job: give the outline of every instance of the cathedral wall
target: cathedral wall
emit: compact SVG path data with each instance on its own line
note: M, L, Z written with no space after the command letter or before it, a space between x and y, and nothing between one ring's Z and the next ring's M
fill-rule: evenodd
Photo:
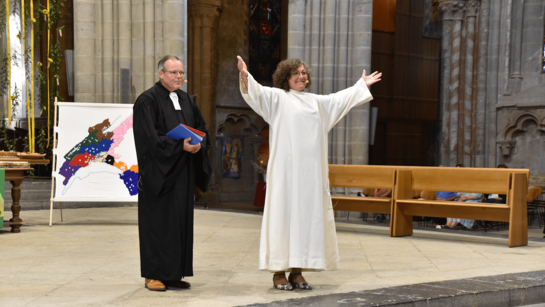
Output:
M494 69L488 80L488 86L492 91L487 100L487 105L492 112L496 114L496 118L491 118L490 123L496 128L488 130L490 167L496 164L505 164L509 167L518 168L530 168L531 183L545 184L545 160L542 153L545 148L545 97L545 75L543 71L542 61L544 42L544 22L543 18L545 3L539 0L528 0L526 1L499 1L491 3L491 11L493 18L488 28L491 37L497 37L498 47L489 46L490 58Z

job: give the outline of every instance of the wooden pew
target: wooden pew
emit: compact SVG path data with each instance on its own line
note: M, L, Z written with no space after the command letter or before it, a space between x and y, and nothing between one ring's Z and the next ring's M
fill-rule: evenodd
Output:
M351 165L329 165L329 182L331 187L360 188L374 188L391 189L393 196L395 181L395 176L396 168L389 166ZM392 198L366 197L339 195L331 194L333 209L337 211L366 212L380 213L383 214L392 214L393 206ZM392 236L392 223L393 219L391 215L390 222L390 236Z
M397 172L396 185L394 193L394 206L391 225L391 235L395 237L412 235L413 231L412 216L426 216L483 220L509 222L509 238L508 243L509 247L526 246L528 241L527 224L527 205L526 200L529 172L528 170L479 168L401 167ZM471 192L478 193L507 194L507 204L496 204L425 200L413 200L413 190Z

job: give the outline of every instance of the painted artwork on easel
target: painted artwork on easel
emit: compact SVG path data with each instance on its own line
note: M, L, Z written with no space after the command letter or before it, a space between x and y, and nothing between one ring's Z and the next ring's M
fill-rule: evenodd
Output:
M138 185L138 168L132 128L133 124L132 105L92 103L59 103L58 136L58 144L56 154L55 183L55 201L137 201Z
M222 150L222 172L224 178L240 178L242 173L242 154L243 150L242 143L240 138L225 138Z

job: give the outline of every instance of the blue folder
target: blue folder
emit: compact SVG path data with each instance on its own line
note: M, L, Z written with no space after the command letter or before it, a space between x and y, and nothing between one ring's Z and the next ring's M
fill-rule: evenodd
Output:
M203 138L183 125L181 124L180 124L165 135L171 138L176 140L189 138L190 137L192 138L190 142L191 145L195 145L201 142Z

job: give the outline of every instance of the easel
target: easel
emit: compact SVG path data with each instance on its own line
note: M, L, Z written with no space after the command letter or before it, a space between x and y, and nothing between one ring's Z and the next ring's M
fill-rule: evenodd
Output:
M61 222L63 222L62 202L98 202L102 201L115 202L137 202L137 199L129 197L120 197L102 198L102 199L81 197L81 195L66 197L62 195L55 195L57 181L55 178L61 170L57 168L57 162L62 166L62 154L59 158L61 162L58 162L57 155L61 154L58 149L64 150L64 145L63 141L65 137L62 131L66 131L66 127L63 127L65 118L60 112L60 108L63 107L63 115L72 114L68 111L80 107L87 108L97 108L104 109L111 108L122 109L127 111L130 110L127 114L132 114L132 105L110 104L62 102L55 99L54 106L53 137L52 143L53 151L52 168L53 166L50 202L50 227L52 226L53 218L53 206L54 202L60 202L61 218ZM59 178L61 185L63 179ZM61 138L59 143L59 133ZM69 130L73 128L70 126Z

